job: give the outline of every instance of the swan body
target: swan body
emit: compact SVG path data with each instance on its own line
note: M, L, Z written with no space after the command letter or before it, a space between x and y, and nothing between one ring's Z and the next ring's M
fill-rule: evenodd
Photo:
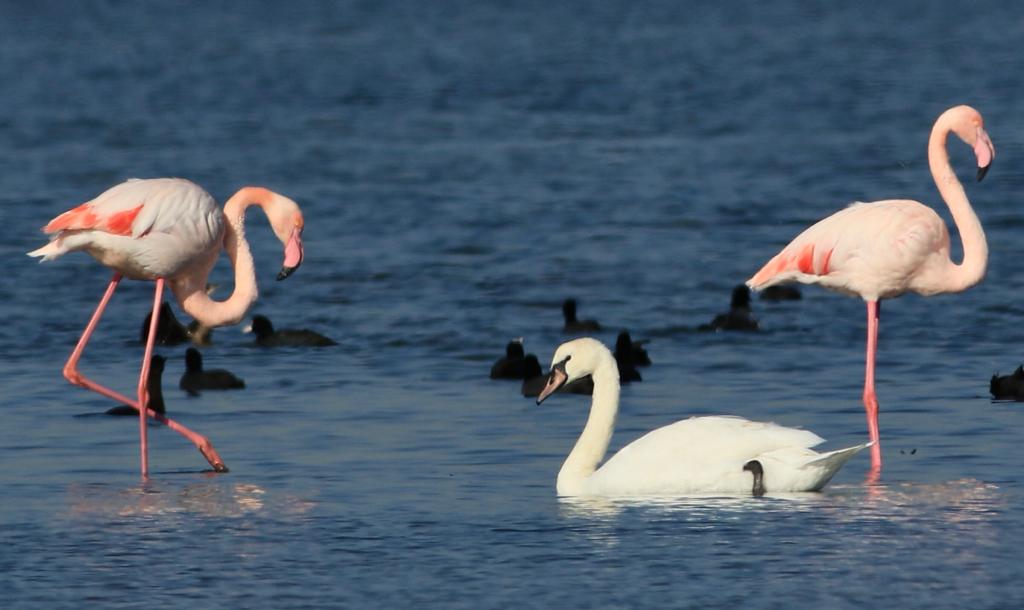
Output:
M762 489L767 493L817 491L823 488L846 462L870 443L824 453L810 449L825 441L813 432L731 416L692 417L651 431L624 447L598 468L611 440L619 404L618 372L611 352L596 339L582 338L562 344L555 352L546 387L537 399L539 404L564 384L590 373L595 382L590 415L582 433L559 472L556 487L559 495L635 496L639 495L734 494L756 493L754 473L744 467L753 459L763 467Z

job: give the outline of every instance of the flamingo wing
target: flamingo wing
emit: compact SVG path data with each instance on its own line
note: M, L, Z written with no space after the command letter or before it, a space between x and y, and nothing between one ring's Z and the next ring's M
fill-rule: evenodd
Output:
M92 230L138 238L151 231L166 231L182 221L204 213L214 206L211 197L200 187L184 179L165 178L165 179L128 180L109 189L90 201L82 204L54 218L43 229L44 233L53 234L63 231Z
M746 282L754 291L785 282L817 283L831 289L869 299L889 297L906 291L916 273L935 255L944 255L948 260L949 238L944 222L931 208L911 200L887 200L868 203L855 203L807 228Z
M104 264L134 278L171 277L189 265L216 255L222 240L224 229L223 214L207 192L190 181L174 178L129 180L113 187L95 198L54 218L42 230L52 237L48 244L28 254L48 261L74 250L85 250Z

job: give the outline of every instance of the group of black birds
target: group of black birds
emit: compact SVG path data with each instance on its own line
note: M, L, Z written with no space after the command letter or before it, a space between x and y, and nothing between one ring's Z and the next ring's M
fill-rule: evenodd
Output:
M536 355L525 353L522 339L516 339L507 343L505 356L498 359L491 368L490 379L507 379L522 380L521 392L524 397L538 396L545 384L545 376ZM640 382L642 378L636 367L650 365L651 361L644 346L645 341L634 341L627 330L623 330L618 335L614 352L620 375L620 383ZM577 302L573 299L566 299L562 307L564 319L563 333L578 334L602 331L601 325L594 320L580 320L577 316ZM566 385L559 391L580 394L593 394L593 382L589 375Z
M188 325L180 324L168 302L162 302L160 309L154 343L161 346L175 346L190 342L194 345L187 348L185 354L185 370L179 381L179 388L191 396L197 396L204 390L218 390L245 389L245 383L243 379L224 369L205 369L201 352L196 348L212 345L212 330L193 321ZM275 330L270 320L264 315L254 315L250 329L255 337L254 345L261 347L321 347L337 345L332 339L314 331L306 329L287 329ZM162 389L162 377L167 359L159 354L152 354L147 384L148 407L161 414L166 412ZM106 413L110 415L139 415L133 407L119 406L109 409ZM144 318L140 333L140 342L145 344L148 338L151 319L151 313Z
M541 365L535 355L526 353L521 338L509 342L506 346L506 353L493 364L490 373L490 379L507 379L522 380L521 393L527 397L537 396L543 388L545 381ZM710 322L697 327L701 331L759 331L759 325L751 310L751 295L748 286L740 284L733 289L729 311L716 315ZM636 368L650 365L651 361L644 346L646 340L634 341L626 329L619 333L615 344L614 355L619 369L620 383L626 384L643 380ZM578 319L576 299L569 298L564 301L562 307L564 321L563 332L567 334L581 334L602 331L601 325L593 319ZM799 289L793 286L777 286L762 292L761 298L765 300L796 300L802 298ZM583 394L593 394L593 381L587 376L563 387L560 391Z
M490 378L523 380L521 388L523 396L537 396L543 388L546 379L536 355L525 353L522 338L507 343L505 356L498 359L491 368ZM699 331L759 331L759 325L751 310L751 291L746 285L740 284L733 288L729 310L715 316L710 322L698 326ZM651 362L643 345L646 341L633 341L628 331L624 330L617 337L614 353L620 375L620 383L624 384L641 381L641 376L635 367L651 365ZM993 374L990 381L989 390L994 400L1009 400L1024 402L1024 364L1008 375ZM601 325L593 319L578 320L576 300L570 298L565 300L562 307L564 319L563 331L568 334L578 334L601 331ZM799 300L802 296L798 288L790 285L776 285L761 291L761 299L770 301ZM561 391L583 394L592 394L593 388L592 379L586 377L564 387Z
M521 392L524 397L536 397L544 387L545 375L536 355L526 353L521 337L506 344L505 355L496 361L490 371L490 379L522 380ZM204 390L245 389L245 381L225 369L204 369L201 352L194 346L185 351L185 370L179 381L179 388L191 396L197 396ZM254 345L265 347L321 347L337 345L335 341L315 331L304 329L276 329L266 316L254 315L250 329L255 337ZM161 304L155 343L164 346L174 346L189 342L196 346L209 346L212 342L212 330L193 321L188 325L181 324L168 303ZM698 326L700 331L758 331L759 325L751 310L751 296L749 288L742 284L733 288L729 310L717 315L709 323ZM650 366L651 361L644 345L646 341L634 341L626 329L617 335L614 352L622 384L643 381L637 367ZM990 381L990 392L994 399L1024 401L1024 366L1019 366L1011 375L993 375ZM155 353L151 359L150 371L147 380L148 406L158 413L164 413L166 409L162 392L162 378L167 359ZM571 298L563 301L564 333L579 334L602 331L601 325L595 320L578 318L576 300ZM796 300L801 298L800 290L792 286L773 286L761 293L763 300ZM593 380L587 376L565 386L559 391L587 395L593 392ZM106 411L111 415L138 415L132 407L120 406ZM147 314L140 331L140 342L146 343L152 314Z

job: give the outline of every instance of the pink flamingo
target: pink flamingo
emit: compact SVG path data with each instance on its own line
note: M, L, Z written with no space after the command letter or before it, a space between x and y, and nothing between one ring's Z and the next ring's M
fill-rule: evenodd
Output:
M259 205L265 213L277 238L285 245L283 267L276 279L286 279L303 260L302 240L303 218L297 203L288 198L261 187L242 187L219 211L213 198L198 185L180 178L129 180L54 218L42 230L52 236L48 244L28 254L49 261L71 251L84 250L115 273L86 328L62 371L69 382L92 390L139 410L142 477L148 476L146 415L162 422L194 443L216 472L228 470L209 440L147 407L146 384L165 280L183 309L203 325L212 327L239 323L258 296L252 255L244 236L244 212L249 205ZM135 401L87 378L78 371L78 360L121 278L156 280L152 314ZM206 290L207 278L222 248L226 250L235 272L233 293L224 301L212 301Z
M950 238L945 223L933 209L911 200L887 200L868 203L855 203L807 228L746 282L755 291L784 282L815 283L846 294L860 297L867 302L867 338L865 380L863 398L872 448L872 475L876 479L881 470L877 401L874 380L880 307L880 299L895 297L910 291L926 296L963 291L981 281L986 271L988 248L982 226L950 164L946 147L947 136L951 131L974 149L978 166L977 181L984 177L995 155L994 147L983 126L982 116L973 108L961 105L940 114L933 127L928 146L929 167L940 194L948 206L962 239L964 256L959 265L950 260Z

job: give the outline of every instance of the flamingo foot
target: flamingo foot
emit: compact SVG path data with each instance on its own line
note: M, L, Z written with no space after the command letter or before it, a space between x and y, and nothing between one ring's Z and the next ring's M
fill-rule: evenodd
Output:
M200 452L209 463L215 472L222 473L227 473L229 470L220 457L212 445L208 440L204 440L196 445Z
M205 437L192 431L164 415L147 408L146 410L149 417L166 425L173 430L181 434L194 443L204 457L209 463L215 472L222 473L229 471L210 441ZM123 403L138 411L139 403L91 380L80 373L73 367L65 367L64 375L71 383L94 391L109 398Z

